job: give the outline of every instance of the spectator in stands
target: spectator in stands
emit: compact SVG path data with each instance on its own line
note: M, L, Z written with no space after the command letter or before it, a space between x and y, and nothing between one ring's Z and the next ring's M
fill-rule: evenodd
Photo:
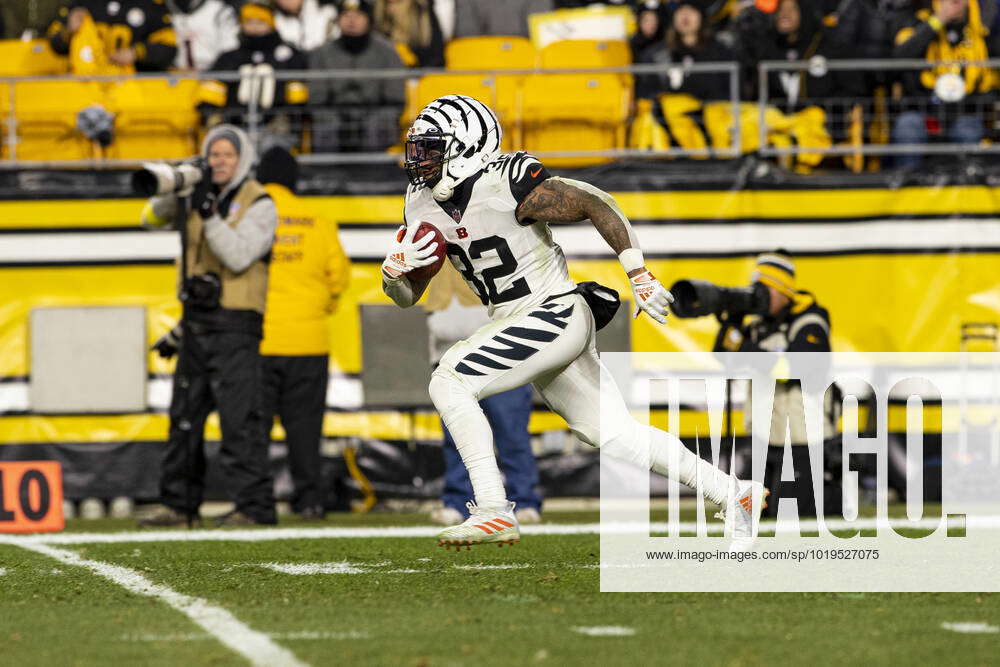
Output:
M457 0L456 5L456 23L455 38L490 35L529 37L528 15L551 11L555 8L552 0L507 0L500 2L493 0Z
M337 10L332 4L321 4L319 0L276 0L277 9L276 18L276 28L282 39L287 43L303 51L309 51L324 45L335 30Z
M289 147L296 144L301 131L301 112L308 98L308 88L302 81L275 78L275 72L307 69L307 60L302 52L283 41L275 29L274 8L265 0L248 0L240 10L239 48L221 54L211 68L212 72L240 72L240 78L229 82L205 81L201 87L201 109L206 118L206 125L211 126L221 121L245 124L249 105L253 102L260 122L265 124L265 144L276 143Z
M356 70L356 78L310 79L310 104L313 110L313 148L314 152L381 151L396 143L399 138L399 118L404 102L404 81L400 79L365 78L365 70L399 69L404 67L396 50L386 38L372 30L373 6L366 0L343 0L339 7L338 24L340 37L309 53L309 67L316 70L347 69Z
M723 27L732 17L735 12L738 12L739 8L748 4L745 0L690 0L690 4L694 4L702 11L708 24L713 30L717 30ZM671 0L673 4L680 4L675 0Z
M718 36L726 37L719 40L729 47L728 35L727 29L732 18L742 9L755 4L750 0L686 0L686 4L692 4L699 9L703 15L707 26ZM677 0L657 0L660 4L665 6L668 11L664 25L669 25L669 12L681 4L685 4Z
M886 59L891 57L892 37L897 32L891 27L899 20L894 17L895 7L905 3L908 7L910 0L851 0L846 2L829 0L823 20L828 29L827 39L831 41L829 47L837 53L846 54L855 59ZM891 86L896 74L883 68L857 70L858 89L864 97L872 97L877 88Z
M641 62L685 65L697 62L728 62L734 59L734 53L716 39L707 24L703 10L694 2L681 2L675 9L665 39L642 53ZM661 93L685 93L703 101L731 99L730 76L726 73L689 73L680 68L670 68L662 75L644 75L637 78L637 96L644 98L656 99Z
M982 114L993 105L986 95L997 88L998 76L995 70L973 65L939 65L921 72L907 72L903 77L905 93L910 99L893 124L892 141L898 144L926 144L932 129L951 143L977 144L983 139L985 130ZM1000 53L996 35L991 35L983 22L979 0L936 0L932 10L920 10L895 37L894 57L925 59L931 64L941 61L983 61ZM905 168L917 168L922 162L922 155L898 155L895 165Z
M891 17L892 4L900 0L852 0L848 2L835 3L835 7L825 15L823 20L825 25L837 28L830 31L828 38L834 42L834 48L840 53L850 53L853 58L890 58L891 37L889 32Z
M261 357L259 351L267 292L268 263L277 221L274 202L261 185L249 176L255 152L247 134L233 125L220 125L207 132L201 151L210 169L185 200L174 193L153 196L141 212L143 226L163 227L181 216L185 230L179 297L183 307L179 352L170 407L170 428L163 454L160 484L162 508L140 522L145 526L181 525L197 518L203 497L205 466L204 427L209 413L217 409L223 436L219 459L236 508L220 520L220 525L275 524L276 516L268 460L267 426L262 417ZM189 200L189 208L177 209Z
M634 63L643 62L643 55L647 48L654 47L660 43L664 36L670 17L670 13L667 3L659 0L644 0L636 5L636 19L637 27L636 32L629 41Z
M175 61L175 67L182 70L205 70L214 64L221 54L237 48L239 44L239 23L235 10L223 0L166 0L177 36L178 51Z
M444 39L431 0L376 0L374 19L375 29L390 39L396 46L404 63L408 66L431 67L444 67Z
M57 19L49 26L48 35L54 52L69 56L72 72L90 74L131 73L137 71L164 71L172 65L177 54L176 37L170 15L163 3L157 0L117 0L113 3L102 0L74 0L59 10Z
M491 425L510 500L516 503L515 515L521 523L536 523L540 522L541 499L537 491L538 477L537 465L532 451L528 427L532 404L532 389L526 385L485 399L479 402ZM430 284L425 305L428 315L431 361L436 365L447 350L458 341L468 337L489 320L486 310L459 273L446 264ZM431 520L444 525L459 523L470 515L465 503L474 496L469 475L450 433L442 423L444 434L443 452L445 477L442 495L443 506L432 513Z
M257 170L257 178L275 203L278 221L270 268L263 340L260 349L263 356L264 386L264 420L268 425L278 415L286 434L289 468L294 486L292 507L303 519L322 519L325 512L320 449L329 371L330 332L327 319L335 310L350 277L350 264L338 240L336 223L319 216L315 209L297 196L298 165L290 153L279 147L272 147L263 154Z
M434 11L442 31L445 44L454 38L456 5L457 0L433 0Z
M826 60L845 57L848 53L838 49L838 40L833 35L837 27L825 27L815 5L797 0L779 0L774 13L767 13L755 8L744 10L740 15L737 27L740 59L752 83L752 94L756 95L757 63L766 60L808 61L817 57ZM831 72L822 66L799 71L772 70L768 83L769 99L776 101L784 99L786 108L797 108L801 100L813 100L843 96L859 96L863 94L863 79L856 72Z

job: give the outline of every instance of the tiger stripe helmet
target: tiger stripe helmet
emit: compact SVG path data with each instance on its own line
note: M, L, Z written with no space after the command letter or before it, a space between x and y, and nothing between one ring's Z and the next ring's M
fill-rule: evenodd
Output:
M430 187L435 200L442 201L450 198L455 188L465 180L486 167L500 152L502 130L494 112L482 102L467 96L454 94L437 98L422 109L407 133L405 167L410 184L419 187Z

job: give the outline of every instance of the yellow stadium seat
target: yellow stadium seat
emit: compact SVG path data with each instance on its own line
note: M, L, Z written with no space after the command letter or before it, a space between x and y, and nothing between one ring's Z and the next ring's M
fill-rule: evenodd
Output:
M8 143L9 127L11 118L10 111L10 86L6 83L0 83L0 159L8 160Z
M625 132L631 100L631 81L626 82L617 74L554 74L530 76L526 79L523 87L522 120L524 131L524 149L532 153L563 151L588 151L624 148L626 144ZM546 165L570 167L592 165L607 162L614 158L596 156L579 157L543 158Z
M444 74L423 76L409 92L407 109L403 119L403 124L408 127L422 108L438 97L451 94L460 94L470 96L482 102L494 110L504 129L503 150L507 151L519 149L521 145L520 134L520 104L522 77L513 75Z
M199 118L196 108L199 83L196 79L165 80L137 79L110 84L107 97L107 108L116 114L114 143L106 150L107 157L121 159L162 159L183 158L196 153Z
M630 65L632 61L630 48L624 41L572 40L563 40L548 44L540 52L540 65L543 69L558 68L588 68L621 67Z
M99 157L96 145L76 130L76 115L82 109L92 104L103 102L104 97L101 84L92 82L64 81L26 81L13 83L14 89L14 108L17 124L18 141L15 155L18 160L75 160ZM10 146L5 146L5 155L9 158Z
M534 46L527 38L511 36L481 36L455 39L448 43L445 50L446 69L455 70L495 70L532 69L536 66L537 54Z
M36 76L68 73L69 67L68 58L59 55L52 51L47 41L42 38L30 41L14 40L0 40L0 76Z

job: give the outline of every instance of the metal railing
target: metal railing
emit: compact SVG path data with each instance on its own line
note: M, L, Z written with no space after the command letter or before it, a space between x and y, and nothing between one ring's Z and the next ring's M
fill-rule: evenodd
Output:
M963 96L949 103L941 102L931 90L924 94L905 94L905 76L933 69L978 67L995 70L1000 69L1000 59L968 62L942 61L933 63L920 59L884 59L830 60L813 58L805 61L764 61L758 65L758 140L762 148L760 154L766 157L796 156L809 152L820 152L825 156L890 156L984 154L1000 152L1000 145L992 143L990 116L998 110L994 107L1000 98L997 90ZM825 111L831 138L842 142L820 149L799 145L780 147L768 145L767 136L771 129L766 120L767 109L784 106L793 108L819 107ZM788 95L772 89L772 73L803 73L810 76L843 73L868 75L867 85L882 89L884 96L807 98L790 100ZM912 112L944 121L944 126L957 115L973 116L982 124L982 140L978 142L938 142L902 143L895 135L895 125L901 113ZM875 122L884 128L887 141L844 141L844 125L849 122L868 128ZM860 111L853 120L847 116L854 110ZM893 87L903 94L893 95Z
M593 163L617 159L734 158L748 151L779 160L813 156L813 161L840 156L903 156L1000 152L1000 144L990 143L1000 126L996 90L965 99L961 107L938 104L930 94L911 97L892 95L893 83L931 67L925 60L813 60L797 62L767 61L758 66L758 100L741 102L740 67L737 63L652 64L598 69L467 70L417 69L272 72L272 85L298 80L313 90L347 84L376 86L397 81L403 92L390 99L371 99L365 104L261 104L259 95L250 95L243 104L228 104L213 112L242 123L258 146L271 141L292 142L303 163L317 165L398 163L403 132L429 91L446 76L464 83L456 90L438 86L438 93L463 92L479 97L497 111L506 134L505 150L525 150L565 165ZM160 81L169 85L162 98L142 100L123 113L107 103L109 113L135 117L141 108L167 116L178 104L164 105L170 91L212 80L237 86L248 79L235 72L118 76L0 78L0 122L3 128L1 168L124 168L147 160L181 155L116 155L115 149L96 155L61 157L55 143L50 151L42 139L31 153L31 127L59 118L48 135L63 140L85 141L72 122L75 110L64 100L27 100L32 95L54 96L52 88L39 93L38 84L75 82L93 84L93 100L111 99L130 82ZM661 93L672 93L670 82L708 73L727 76L729 96L713 105L728 108L727 125L689 146L675 138L676 130L663 113L663 99L653 100L652 119L665 138L666 147L630 148L641 118L636 116L635 84L643 80ZM982 126L982 142L899 143L891 134L900 114L907 111L932 116L959 109L976 117ZM869 73L887 94L798 99L772 87L773 74L803 74ZM621 96L621 108L613 117L596 118L575 99L550 100L546 108L538 99L553 94L545 78L582 75L583 85L597 85L618 74L619 83L606 89ZM775 123L811 107L823 110L820 142L808 146L792 135L783 139ZM211 108L206 106L196 113L194 97L174 135L188 133L192 153ZM360 136L362 123L381 125L378 140L351 144L351 138ZM690 132L706 134L701 109L691 112ZM140 122L138 134L131 138L133 149L156 151L155 141L143 142ZM960 67L1000 68L1000 60L955 64ZM283 118L284 138L273 136L275 118ZM329 118L353 118L330 130ZM870 131L878 124L880 137Z

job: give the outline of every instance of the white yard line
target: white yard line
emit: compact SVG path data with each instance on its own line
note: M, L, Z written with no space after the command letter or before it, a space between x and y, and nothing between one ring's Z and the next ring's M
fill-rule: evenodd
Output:
M612 637L623 637L634 636L636 632L635 628L620 626L576 626L570 629L577 633L589 636Z
M946 622L941 624L941 628L959 633L970 634L995 634L1000 633L1000 627L981 622Z
M275 563L263 563L259 566L281 573L295 575L340 574L361 574L367 571L363 565L346 562L312 563Z
M166 586L154 583L135 571L121 566L85 558L74 552L35 542L21 542L18 546L47 556L67 565L83 567L119 585L135 594L158 599L184 614L223 644L249 661L252 665L278 665L292 667L305 667L306 663L299 661L293 653L273 642L266 634L255 631L234 617L230 612L203 599L181 594Z
M246 529L235 530L145 531L98 533L68 533L25 535L0 535L0 544L28 545L33 544L61 544L228 541L249 542L304 539L377 538L434 538L442 529L438 526L388 526L351 528L341 527ZM892 527L930 529L940 526L941 519L925 519L914 522L899 518L887 519L864 518L853 521L834 519L823 521L828 530L866 529L888 530ZM523 526L519 529L526 535L568 535L599 534L603 531L600 523L582 524L547 524ZM604 527L604 534L623 534L649 531L660 533L668 531L668 524L664 522L623 524ZM970 530L1000 530L1000 516L969 516L963 521L950 521L951 526L964 526ZM776 527L790 531L795 530L795 523L787 522L761 521L762 532L768 533ZM798 526L801 531L817 531L820 522L815 519L799 521ZM678 529L690 534L698 528L696 522L679 522ZM717 522L707 525L708 533L722 533L723 524Z

